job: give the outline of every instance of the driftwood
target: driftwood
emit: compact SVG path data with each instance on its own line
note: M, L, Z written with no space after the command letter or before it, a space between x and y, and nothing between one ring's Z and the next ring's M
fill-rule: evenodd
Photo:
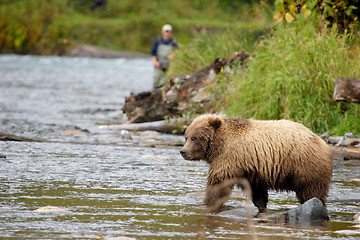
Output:
M360 148L354 147L343 147L331 146L331 150L333 155L333 158L339 160L349 160L356 159L360 160Z
M29 138L13 135L0 132L0 141L16 141L33 142L44 142L44 140L33 138Z
M334 91L333 96L333 100L336 101L347 102L360 103L360 80L349 78L343 78L339 77L337 80Z
M158 89L154 89L151 91L134 94L132 92L131 96L125 99L125 103L123 110L126 114L130 123L136 123L162 120L166 117L170 117L182 115L188 113L189 111L200 114L208 111L213 108L213 100L207 89L214 80L217 74L221 72L224 69L231 69L232 64L236 62L243 63L245 59L249 57L249 53L244 51L235 54L233 58L229 59L225 58L218 58L214 60L214 62L196 73L180 76L171 77L163 90Z
M114 125L104 125L100 126L101 129L105 129L103 128L110 129L120 130L139 131L155 131L163 133L172 134L183 134L186 128L190 123L192 119L186 118L175 118L177 119L163 120L150 122L138 123L133 123Z

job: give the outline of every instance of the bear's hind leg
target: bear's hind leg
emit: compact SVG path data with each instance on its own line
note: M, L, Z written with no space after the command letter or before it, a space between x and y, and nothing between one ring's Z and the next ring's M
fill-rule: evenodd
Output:
M265 211L267 206L268 200L268 194L267 190L262 187L253 185L252 188L252 200L255 206L259 209L259 213L261 213Z
M316 197L320 200L321 200L325 207L326 205L326 199L328 190L327 186L323 186L319 187L316 185L310 185L309 183L309 186L304 186L300 188L296 191L296 195L300 203L302 204L310 199L314 197Z

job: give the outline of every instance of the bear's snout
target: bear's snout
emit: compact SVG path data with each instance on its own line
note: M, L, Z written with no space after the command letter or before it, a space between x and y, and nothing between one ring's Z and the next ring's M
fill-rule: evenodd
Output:
M185 149L181 149L180 152L180 153L185 160L189 160L188 159L187 153Z

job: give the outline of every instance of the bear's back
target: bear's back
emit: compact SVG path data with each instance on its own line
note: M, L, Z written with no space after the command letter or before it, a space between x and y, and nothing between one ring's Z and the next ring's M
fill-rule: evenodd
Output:
M224 154L236 152L236 157L239 164L243 168L253 169L266 175L275 177L269 181L275 181L281 172L291 172L298 176L303 176L313 171L317 171L318 173L309 174L309 176L315 176L319 173L328 175L332 170L332 158L330 149L322 139L302 124L287 120L268 121L248 119L250 120L241 120L243 124L236 124L230 127L232 137L226 137L228 140L227 145L230 149ZM319 172L319 166L323 166L321 170Z

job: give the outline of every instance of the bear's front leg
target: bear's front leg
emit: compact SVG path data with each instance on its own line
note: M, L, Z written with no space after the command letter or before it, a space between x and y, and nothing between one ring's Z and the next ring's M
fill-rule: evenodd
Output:
M219 183L221 184L209 185L207 186L205 199L204 201L208 208L210 212L220 209L221 206L229 199L234 185L233 184L229 184Z
M259 209L259 213L261 213L265 211L267 206L268 200L268 193L266 189L260 186L253 185L251 186L252 190L252 200L255 206Z

